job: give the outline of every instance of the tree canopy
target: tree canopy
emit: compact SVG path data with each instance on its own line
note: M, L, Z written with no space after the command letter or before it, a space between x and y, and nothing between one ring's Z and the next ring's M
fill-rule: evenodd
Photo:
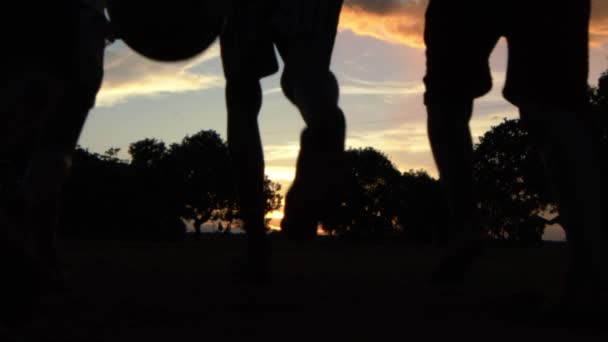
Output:
M118 159L119 149L110 149L104 154L92 153L79 147L75 153L73 175L67 186L64 217L66 233L174 237L183 233L183 220L190 220L196 226L210 220L234 221L240 217L232 179L232 171L227 145L215 131L201 131L169 146L156 139L144 139L129 145L130 161ZM347 150L345 158L344 193L338 210L322 227L329 233L363 239L399 234L411 240L427 242L442 237L449 224L446 202L439 182L423 170L399 171L386 154L371 147ZM540 241L547 221L543 215L556 210L555 202L549 191L540 161L530 143L528 133L519 120L505 120L482 135L474 150L474 172L481 223L488 234L494 238L533 244ZM589 88L589 110L594 120L594 133L604 171L608 168L608 71L600 77L597 87ZM277 210L281 205L280 185L265 177L266 212Z
M539 216L551 210L556 206L549 193L541 164L537 153L529 142L529 135L519 120L505 120L500 124L494 127L482 136L474 151L474 171L477 195L482 224L488 233L495 238L523 241L541 241L544 225L539 226Z
M164 142L154 139L145 139L132 143L129 147L130 161L121 160L117 157L119 149L111 149L102 155L80 148L75 151L73 174L66 187L63 232L68 235L103 236L130 238L178 238L184 234L184 220L192 222L195 228L210 220L224 220L231 221L239 218L239 210L232 180L232 170L227 145L215 131L201 131L167 147ZM266 178L265 191L268 212L279 208L281 200L279 185Z

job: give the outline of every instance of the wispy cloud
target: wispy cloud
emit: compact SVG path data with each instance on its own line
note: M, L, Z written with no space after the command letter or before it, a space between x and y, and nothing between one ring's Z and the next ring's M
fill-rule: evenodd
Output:
M431 175L436 176L436 171L431 152L427 134L426 125L423 120L419 122L408 122L393 124L385 128L370 130L361 130L351 131L347 140L347 144L348 148L357 148L372 147L386 154L389 159L394 163L399 170L404 171L412 169L423 169L428 171Z
M363 127L349 131L346 143L347 148L359 148L372 147L386 154L401 171L413 169L424 169L434 176L438 176L433 159L427 132L425 119L412 122L404 122L394 121L382 128L374 129ZM281 144L265 146L266 172L270 178L282 184L287 187L295 175L295 162L299 149L299 144L295 140ZM501 123L504 118L517 118L517 112L506 110L498 105L496 111L482 115L476 115L471 122L470 127L475 141L492 127ZM492 103L496 101L488 101L487 105Z
M370 81L353 78L345 75L340 85L340 96L346 96L351 95L355 96L360 95L396 96L421 95L424 93L424 85L420 82L409 82L387 81ZM282 94L281 88L275 87L264 91L264 95Z
M371 130L360 130L349 133L347 141L347 146L351 148L361 148L370 146L387 153L391 154L394 152L404 153L411 152L423 152L430 151L425 124L421 122L394 124L387 128Z
M136 54L121 43L117 43L117 46L110 49L106 52L105 72L104 82L97 99L97 106L112 106L134 97L146 96L147 97L170 93L177 93L200 90L223 86L223 76L218 74L202 74L194 72L193 68L219 56L219 50L216 45L203 54L189 61L177 63L159 63L148 60Z
M346 77L340 88L341 95L400 95L404 96L411 95L420 95L424 93L424 85L420 82L409 82L387 81L370 81L358 79L350 77Z
M295 141L291 141L284 144L270 145L265 145L264 148L265 160L272 163L278 164L279 161L290 161L296 159L299 151L299 142Z

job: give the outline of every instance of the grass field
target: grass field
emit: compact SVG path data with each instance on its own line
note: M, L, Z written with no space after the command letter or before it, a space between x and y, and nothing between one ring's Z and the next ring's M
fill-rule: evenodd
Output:
M559 277L565 265L565 246L557 244L531 249L509 248L490 248L462 284L433 288L427 281L433 266L439 259L440 251L434 247L410 245L399 242L356 243L325 239L307 243L293 243L276 238L273 242L273 281L265 285L249 285L234 279L229 271L231 262L244 249L244 241L238 238L209 237L200 241L154 243L69 241L62 244L70 289L45 299L42 307L32 324L12 333L16 340L55 341L201 341L254 340L309 341L529 341L608 341L608 328L601 317L581 318L576 324L568 325L561 319L541 314L542 294L557 290Z

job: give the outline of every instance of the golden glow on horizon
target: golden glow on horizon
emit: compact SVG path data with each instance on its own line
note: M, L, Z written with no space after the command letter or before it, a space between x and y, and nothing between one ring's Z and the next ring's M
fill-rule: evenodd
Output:
M282 201L281 209L273 211L266 215L266 219L270 219L270 222L268 226L271 230L276 231L280 231L280 223L281 221L284 217L283 206L284 208L284 201ZM320 224L317 228L317 235L322 236L326 236L328 235L324 230L323 232L322 227Z
M275 182L280 181L287 181L291 182L295 176L295 166L267 166L265 169L265 173L271 180Z
M271 223L267 226L273 231L279 231L281 230L279 224L277 223L273 223L271 220Z
M268 219L275 220L279 220L283 219L284 215L282 210L276 210L267 214L266 217ZM282 204L283 206L283 203Z
M266 215L266 219L269 219L270 221L269 225L268 225L271 230L279 231L280 229L280 223L284 216L283 210L284 206L284 200L283 198L280 208L271 212Z

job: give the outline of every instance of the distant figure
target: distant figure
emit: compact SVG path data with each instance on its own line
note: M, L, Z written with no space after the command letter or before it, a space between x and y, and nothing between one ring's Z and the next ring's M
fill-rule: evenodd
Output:
M21 50L13 49L10 57L16 64L9 72L8 80L14 80L11 91L14 103L2 117L3 157L11 158L14 162L27 156L27 164L22 168L15 164L16 169L25 169L25 173L18 175L17 187L11 197L5 201L0 209L0 243L10 245L10 250L19 250L27 261L39 274L35 276L39 287L52 286L62 286L62 277L55 242L56 226L61 192L71 167L71 155L74 150L89 110L94 106L96 95L101 85L103 73L103 56L109 31L104 12L105 4L102 0L64 0L37 5L36 12L24 5L14 16L26 18L21 22L32 22L32 32L17 32L10 38Z
M492 85L488 59L499 38L506 37L509 47L509 58L504 97L519 108L521 118L534 141L558 199L561 219L568 231L568 241L571 251L571 266L566 282L565 297L573 298L587 287L596 285L601 269L605 268L604 251L606 247L604 232L605 221L599 185L601 178L590 134L589 119L585 113L588 69L588 30L590 11L590 0L570 0L560 1L542 0L530 1L518 0L498 2L473 1L430 0L427 11L425 36L427 63L425 103L428 111L428 131L433 152L450 206L452 227L451 242L446 255L434 275L436 280L448 280L461 276L481 252L480 232L477 226L473 178L473 152L471 134L468 124L472 114L474 99L487 93Z
M262 92L259 79L278 72L278 64L274 49L276 47L285 65L281 80L281 86L285 95L299 110L306 125L301 137L301 148L298 159L295 180L286 197L285 216L281 225L283 231L290 239L310 239L316 235L317 227L335 201L340 171L342 167L345 135L345 118L338 105L339 90L337 81L329 68L343 0L256 0L235 3L230 10L225 29L220 38L222 58L226 80L226 97L228 113L228 142L234 169L241 210L249 240L249 265L260 274L266 272L270 250L266 236L263 189L264 183L264 158L257 119L262 103Z
M201 224L197 222L194 225L194 231L193 235L195 240L200 240L202 236L202 224Z

